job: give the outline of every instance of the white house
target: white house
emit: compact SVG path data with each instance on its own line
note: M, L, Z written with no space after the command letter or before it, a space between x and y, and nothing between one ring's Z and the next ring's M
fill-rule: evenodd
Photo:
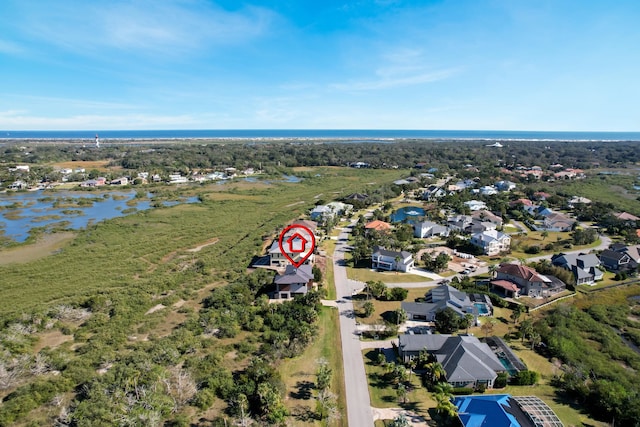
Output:
M429 221L425 221L414 224L414 236L420 238L427 238L435 236L441 236L446 237L449 233L449 229L445 226Z
M493 186L484 186L480 188L480 194L483 195L487 196L494 195L498 194L498 190ZM475 209L478 210L480 209Z
M471 201L464 202L464 205L468 207L471 211L476 211L483 210L487 209L487 208L486 204L482 201L474 200L469 200Z
M374 269L392 271L399 271L406 272L413 267L414 261L411 253L406 251L399 252L386 250L384 247L376 246L373 248L372 261L372 268Z
M499 254L501 252L508 251L510 248L510 236L496 230L490 230L475 234L471 238L470 243L482 249L483 253L490 256Z

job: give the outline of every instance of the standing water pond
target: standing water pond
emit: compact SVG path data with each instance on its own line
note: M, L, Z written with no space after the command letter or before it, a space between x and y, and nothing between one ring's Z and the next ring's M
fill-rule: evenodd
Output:
M29 236L32 230L37 229L48 231L56 229L71 229L76 230L84 228L93 223L116 217L123 216L138 211L150 209L154 204L150 201L152 194L144 192L129 191L91 192L77 192L73 191L63 192L21 192L0 194L0 236L18 243L24 242ZM190 197L174 201L161 203L162 207L180 203L191 203L199 201L197 197Z

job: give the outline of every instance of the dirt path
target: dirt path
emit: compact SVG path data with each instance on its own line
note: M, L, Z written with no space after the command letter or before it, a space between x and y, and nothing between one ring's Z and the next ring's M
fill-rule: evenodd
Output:
M46 234L35 243L21 246L0 251L0 265L6 265L12 263L25 263L46 257L54 253L63 247L75 237L75 233L69 232L61 232L63 233Z
M220 240L217 238L213 238L193 248L189 249L186 250L189 252L198 252L205 247L212 245L218 242Z

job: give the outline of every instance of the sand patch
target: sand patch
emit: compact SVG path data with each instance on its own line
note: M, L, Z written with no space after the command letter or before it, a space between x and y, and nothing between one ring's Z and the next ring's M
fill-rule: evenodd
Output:
M187 249L188 252L198 252L205 247L212 245L213 245L219 241L219 239L217 238L213 238L193 248Z
M55 348L65 342L72 341L74 336L68 335L63 334L60 330L52 330L39 334L38 341L34 347L35 354L46 347Z
M69 232L61 232L63 233L46 234L37 241L35 243L7 249L0 251L0 265L5 265L13 263L25 263L40 259L53 254L62 248L75 237L75 233Z
M162 304L158 304L148 310L145 314L146 315L148 315L160 310L164 309L166 307Z
M300 204L304 204L306 202L302 201L297 201L299 202L292 203L288 205L284 206L287 207L292 207Z

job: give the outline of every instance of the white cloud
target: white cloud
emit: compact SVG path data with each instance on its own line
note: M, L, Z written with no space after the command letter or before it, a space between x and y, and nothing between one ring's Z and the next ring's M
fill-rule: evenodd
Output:
M267 32L277 16L267 9L248 6L235 11L227 11L200 0L179 1L175 0L152 1L148 0L122 0L105 2L78 2L58 1L54 7L29 8L24 11L24 21L20 25L33 36L44 41L81 54L91 53L96 54L105 53L105 49L114 49L124 51L160 54L172 56L222 45L231 45L253 39Z
M352 80L346 83L337 83L329 85L331 88L344 91L362 91L388 89L398 87L418 85L424 84L446 79L459 72L459 69L453 68L434 71L428 71L408 73L406 67L401 73L399 68L389 68L385 69L380 69L376 72L377 78L368 80Z
M13 54L15 54L23 52L23 48L20 45L10 41L0 39L0 53Z

